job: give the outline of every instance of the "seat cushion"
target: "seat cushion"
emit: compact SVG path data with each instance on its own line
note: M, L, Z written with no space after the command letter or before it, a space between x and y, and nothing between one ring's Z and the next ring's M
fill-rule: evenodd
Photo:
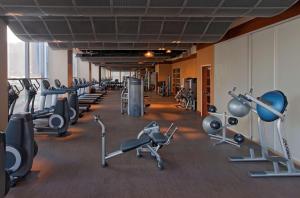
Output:
M158 144L162 144L167 142L168 138L164 135L163 134L158 132L159 133L150 133L149 136L154 143Z
M151 140L148 136L144 136L139 139L131 139L126 141L121 144L120 149L122 152L126 152L137 148L150 142Z

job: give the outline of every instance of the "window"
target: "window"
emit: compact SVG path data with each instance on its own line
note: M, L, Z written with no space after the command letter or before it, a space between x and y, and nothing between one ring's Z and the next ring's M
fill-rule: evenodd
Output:
M125 78L130 76L130 72L123 72L125 71L121 72L121 80L122 82L126 79Z
M19 81L11 78L42 78L47 77L48 51L48 44L40 42L30 43L22 41L18 38L16 36L8 27L7 29L7 35L8 57L8 76L10 84L17 86L20 90L22 87ZM25 101L25 93L26 92L22 91L19 96L19 97L15 106L14 113L23 112ZM40 93L37 93L35 103L35 108L38 109ZM42 80L38 80L39 84Z
M112 71L111 73L112 81L116 81L117 80L119 82L121 82L120 77L120 71Z
M7 37L8 57L8 77L11 78L24 77L26 76L25 71L26 71L25 67L26 63L25 46L25 42L22 41L14 35L14 34L8 27L7 30Z
M103 67L101 67L101 79L109 79L110 77L110 70L107 69Z
M48 51L48 47L47 43L30 43L29 46L29 65L30 77L33 78L47 77L47 72L46 74L47 69Z

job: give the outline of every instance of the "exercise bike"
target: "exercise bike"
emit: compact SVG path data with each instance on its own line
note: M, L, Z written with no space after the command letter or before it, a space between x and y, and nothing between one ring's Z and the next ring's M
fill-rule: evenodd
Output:
M149 123L139 134L136 138L125 141L120 145L120 149L111 153L106 153L106 131L105 126L101 120L99 114L93 117L97 123L101 126L101 138L102 144L101 159L101 163L102 167L107 167L107 160L116 156L120 155L129 151L136 150L138 157L141 157L143 152L150 152L152 156L154 156L157 161L157 165L160 170L164 169L163 161L161 157L158 152L160 148L166 145L170 144L172 138L178 128L172 123L167 132L163 134L160 131L159 125L155 122Z

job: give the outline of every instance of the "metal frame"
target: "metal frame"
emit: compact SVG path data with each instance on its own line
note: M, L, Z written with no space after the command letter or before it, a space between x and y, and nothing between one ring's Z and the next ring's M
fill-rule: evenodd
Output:
M140 157L142 152L150 152L152 156L154 156L157 161L159 169L163 170L163 161L161 157L158 152L158 151L163 145L167 145L170 144L171 140L173 137L178 128L176 126L174 129L174 124L172 123L165 134L164 135L167 137L167 141L163 143L159 143L158 142L156 146L151 145L156 144L153 140L153 139L148 143L145 144L136 149L137 155L139 157ZM106 131L105 126L101 120L100 119L99 115L95 115L94 118L97 123L101 126L101 163L102 167L106 167L107 165L107 160L114 157L122 154L126 153L121 150L117 150L113 152L109 153L107 153L106 144ZM160 129L158 124L156 122L152 122L149 124L138 134L137 139L138 139L143 135L148 135L151 139L151 133L160 133Z
M209 134L211 140L217 140L216 144L215 142L214 145L214 146L227 143L228 144L238 147L240 147L240 144L239 144L232 139L227 137L227 129L228 129L230 125L227 122L227 118L232 117L234 116L229 116L226 112L222 113L214 113L210 112L209 114L216 116L221 116L222 118L222 122L223 126L222 129L222 133L221 135L215 134L217 135Z
M273 167L273 171L250 171L249 174L252 177L281 177L300 176L300 170L295 168L294 163L292 158L287 140L283 136L282 125L285 120L285 114L280 112L256 98L251 95L253 91L249 91L251 92L243 95L249 102L253 102L263 107L278 116L278 120L272 121L276 123L276 127L275 131L278 137L280 142L280 146L283 152L283 156L270 156L268 153L268 149L265 144L263 136L264 131L263 128L263 122L258 116L258 130L260 138L261 150L261 157L256 157L253 148L250 148L250 157L231 157L229 161L238 162L249 162L264 161L268 161L272 162ZM235 89L228 93L233 97L238 97L234 93ZM257 113L255 109L250 105L252 111ZM281 165L283 165L285 170L282 170Z

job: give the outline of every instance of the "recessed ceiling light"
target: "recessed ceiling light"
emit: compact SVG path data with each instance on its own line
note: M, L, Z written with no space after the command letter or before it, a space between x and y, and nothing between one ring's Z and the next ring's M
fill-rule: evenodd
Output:
M162 51L166 49L162 47L160 48L158 48L158 50L162 50Z
M150 58L154 57L154 53L151 51L147 51L144 55L145 57Z
M60 43L64 41L58 40L53 40L52 42L56 43Z
M167 52L165 53L171 53L173 51L169 49L165 51Z
M9 16L23 16L23 14L21 13L13 12L9 12L4 15Z
M181 43L182 42L178 40L174 40L174 41L171 42L177 44Z

